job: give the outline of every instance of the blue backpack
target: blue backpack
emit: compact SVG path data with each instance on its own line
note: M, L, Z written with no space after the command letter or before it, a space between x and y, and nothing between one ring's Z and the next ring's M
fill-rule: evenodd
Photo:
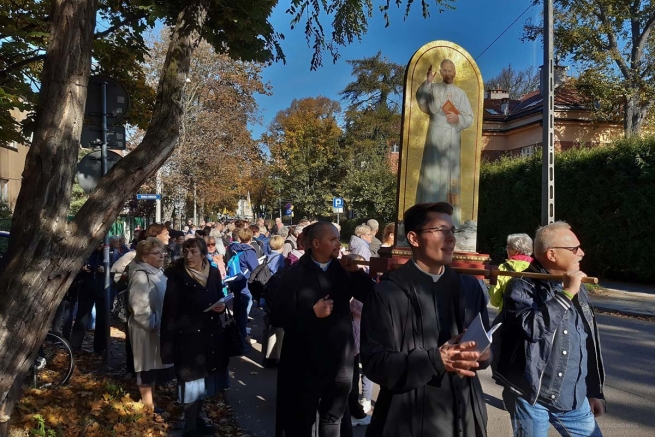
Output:
M241 272L240 261L241 252L233 251L231 256L226 266L226 280L232 279L243 273Z

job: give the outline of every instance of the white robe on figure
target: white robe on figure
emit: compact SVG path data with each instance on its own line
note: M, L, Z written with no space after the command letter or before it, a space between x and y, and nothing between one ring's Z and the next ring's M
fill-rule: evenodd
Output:
M460 227L460 188L461 184L460 173L461 131L471 126L473 119L473 112L466 93L461 89L453 84L447 84L443 82L431 83L425 81L417 90L416 96L419 107L422 111L430 115L430 120L423 154L416 198L416 203L444 201L452 204L454 208L453 220L456 227ZM455 124L448 123L445 113L442 107L449 99L459 112L459 122Z

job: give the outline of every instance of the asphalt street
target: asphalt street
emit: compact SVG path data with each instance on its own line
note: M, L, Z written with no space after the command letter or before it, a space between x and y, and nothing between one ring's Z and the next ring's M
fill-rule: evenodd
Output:
M605 391L609 412L598 420L605 437L644 436L653 437L655 430L655 372L652 367L655 362L655 323L610 315L598 315L604 359L607 374ZM257 344L252 352L246 357L231 360L232 388L228 394L228 400L234 408L240 426L249 431L249 436L274 436L276 373L274 369L261 368L261 345ZM512 433L508 414L502 409L501 388L492 381L490 370L480 372L489 414L488 431L489 436L508 436ZM261 311L253 308L253 336L261 343ZM355 427L355 437L364 437L365 427ZM551 428L551 435L559 435Z

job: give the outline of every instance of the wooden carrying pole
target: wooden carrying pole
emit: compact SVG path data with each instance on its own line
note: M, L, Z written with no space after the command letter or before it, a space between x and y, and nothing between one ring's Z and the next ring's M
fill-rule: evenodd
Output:
M497 270L481 269L453 267L453 270L459 273L485 277L486 278L497 276L524 277L537 279L550 280L556 280L563 281L563 275L546 274L530 272L521 272ZM584 277L581 282L586 283L598 284L598 278L594 277ZM357 265L370 266L370 262L368 261L353 260Z
M484 269L462 268L455 267L453 270L459 273L482 276L486 277L499 276L522 277L547 280L556 280L563 281L563 275L546 274L530 272L518 272L512 271L492 270ZM598 278L594 277L586 277L582 278L582 283L589 283L598 284Z

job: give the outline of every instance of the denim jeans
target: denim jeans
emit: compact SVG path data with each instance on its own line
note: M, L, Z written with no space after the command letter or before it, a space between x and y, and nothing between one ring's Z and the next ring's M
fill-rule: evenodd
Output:
M354 363L352 388L348 398L349 409L352 416L358 419L363 419L366 415L363 406L359 404L360 395L359 394L360 368L360 356L359 354L355 356ZM367 377L362 374L361 376L362 386L362 394L361 398L372 401L373 383Z
M563 436L570 437L602 437L602 434L596 422L587 399L575 410L563 412L552 410L538 403L532 405L506 388L503 392L503 400L510 415L515 437L548 437L549 422Z

